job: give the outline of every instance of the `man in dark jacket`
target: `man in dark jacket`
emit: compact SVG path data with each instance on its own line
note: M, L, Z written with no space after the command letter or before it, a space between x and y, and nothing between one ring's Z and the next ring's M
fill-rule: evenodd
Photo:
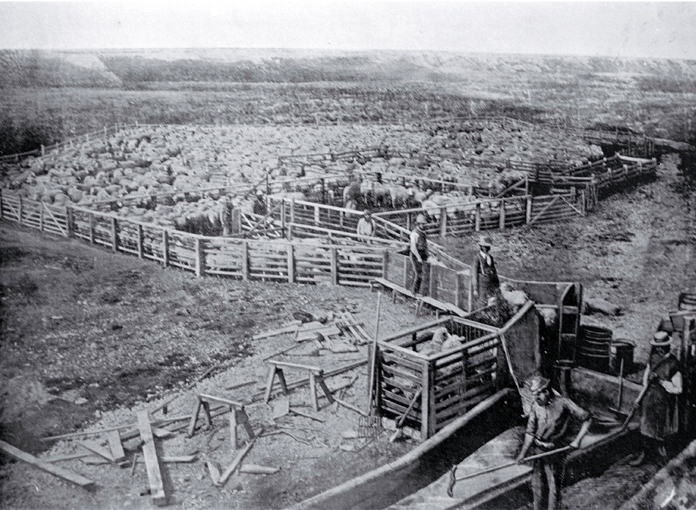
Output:
M416 220L416 225L410 235L410 244L409 255L414 271L414 278L412 287L412 291L414 295L420 292L423 275L424 265L428 258L428 254L427 237L422 227L426 222L425 215L419 214Z
M490 254L491 244L490 238L486 236L480 236L479 245L480 250L477 254L472 265L472 287L475 304L476 309L487 306L489 298L499 295L500 289L500 284L494 260Z
M651 342L651 354L643 376L643 386L647 388L641 404L641 412L640 429L643 442L643 448L638 457L629 463L635 466L640 465L645 459L646 453L656 451L665 462L667 459L665 441L678 432L678 413L677 400L682 391L683 384L680 363L670 351L672 340L666 331L658 331Z

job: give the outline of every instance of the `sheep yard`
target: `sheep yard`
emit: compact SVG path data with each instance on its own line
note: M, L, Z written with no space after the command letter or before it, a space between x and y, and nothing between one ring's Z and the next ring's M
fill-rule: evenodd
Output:
M132 433L138 412L149 411L155 432L172 435L159 441L158 455L180 460L162 463L162 475L173 508L284 508L398 458L418 444L412 439L390 443L391 429L368 435L363 416L346 405L329 404L319 391L319 411L313 411L307 386L291 390L288 402L276 396L263 404L269 358L279 354L288 361L323 367L328 385L344 403L366 412L366 338L345 351L320 341L297 342L292 334L262 337L302 318L355 321L370 338L376 329L377 293L318 280L309 285L200 276L25 227L0 221L2 343L0 347L1 440L95 481L96 488L88 492L22 462L6 461L0 467L0 508L151 508L153 500L137 437L124 441L127 462L120 466L84 449L90 436L43 442L42 437L128 425L121 436ZM3 192L56 207L86 207L165 228L186 230L199 217L214 223L227 196L221 189L232 189L246 200L249 191L276 181L279 193L298 193L311 201L322 178L333 175L345 187L351 174L395 174L487 190L514 162L581 166L605 157L601 146L567 124L575 119L631 127L684 142L675 103L692 101L693 93L630 95L648 82L601 75L563 80L556 72L542 79L526 71L507 84L503 62L500 66L456 87L451 83L327 83L302 84L140 83L88 89L79 101L73 88L34 90L37 103L75 98L74 110L64 117L64 137L43 136L46 153L1 163ZM584 316L583 323L610 326L616 335L636 341L636 358L647 357L647 342L660 318L675 308L678 293L696 288L693 171L686 153L662 151L655 178L605 197L594 212L568 222L492 231L493 250L501 275L539 281L581 281L587 298L601 298L622 307L620 316ZM229 418L213 409L211 428L200 426L189 438L186 419L202 393L244 401L252 429L260 434L243 462L253 471L234 473L224 485L214 482L244 447L231 451ZM633 469L621 463L600 477L565 489L565 508L619 508L658 471L655 464ZM379 329L384 335L431 319L416 315L414 302L382 298ZM448 255L468 263L475 255L477 234L437 239ZM8 87L5 112L20 117L30 91ZM71 136L67 126L82 115L91 135L50 146ZM178 125L174 115L195 103L201 109ZM117 78L129 60L103 59ZM110 120L94 127L86 112L105 97L93 117ZM646 121L632 108L639 102L645 112L661 111ZM328 204L343 206L341 188L337 188ZM247 107L225 95L247 93ZM13 129L34 119L38 112L29 112ZM240 426L240 443L248 445L245 430ZM291 387L301 375L287 372ZM508 501L508 509L524 506L525 502ZM210 113L229 103L217 119ZM178 100L161 102L162 93ZM283 404L298 412L283 413ZM286 101L285 108L267 106Z

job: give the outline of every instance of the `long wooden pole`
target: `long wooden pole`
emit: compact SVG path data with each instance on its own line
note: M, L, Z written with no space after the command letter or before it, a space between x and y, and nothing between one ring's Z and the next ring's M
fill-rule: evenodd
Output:
M369 414L372 415L374 411L374 403L375 399L373 398L376 375L376 363L378 342L379 326L381 307L381 291L378 294L375 331L372 348L369 366L368 381L368 396Z

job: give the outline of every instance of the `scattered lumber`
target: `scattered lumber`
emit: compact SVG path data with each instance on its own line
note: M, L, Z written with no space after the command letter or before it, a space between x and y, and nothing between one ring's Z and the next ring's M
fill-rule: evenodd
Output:
M92 455L91 451L90 453L84 452L85 453L80 453L61 455L49 457L42 459L45 462L51 463L63 461L70 460L78 459L91 456Z
M93 453L109 462L114 463L115 461L114 457L111 454L111 452L94 441L92 440L86 440L79 442L79 444Z
M274 467L264 466L252 464L245 464L240 467L239 471L240 473L259 474L263 474L265 475L278 473L280 471L280 467Z
M310 413L303 411L298 410L293 408L289 408L289 412L294 414L308 418L322 423L324 422L324 419L320 417Z
M117 431L112 431L107 434L108 439L110 448L114 462L118 463L122 461L126 458L119 432Z
M100 465L111 464L111 462L101 457L93 455L89 455L91 456L85 457L80 459L81 462L88 465Z
M361 415L367 417L368 413L351 404L344 401L334 396L334 400L340 405Z
M95 435L100 435L108 432L129 429L134 426L131 424L120 426L92 431L71 433L47 437L39 439L42 441L50 441L54 440L72 438L88 436Z
M43 461L5 442L0 440L0 449L8 455L16 459L27 463L76 485L86 489L90 489L94 487L94 482L78 474Z
M131 471L131 476L133 476L134 475L138 460L138 453L136 453L133 458L133 461Z
M239 383L238 383L225 388L225 390L229 391L232 390L246 386L253 384L257 381L254 380L250 380Z
M259 340L288 333L295 333L301 325L301 321L297 320L298 321L293 321L287 325L278 329L258 334L252 337L253 340Z
M217 465L210 461L206 461L206 466L210 475L214 485L217 486L219 485L220 477L220 471Z
M219 482L215 485L223 486L240 464L245 456L246 456L253 446L259 434L258 433L236 457L231 464L220 477Z
M158 506L166 505L167 497L166 496L158 458L155 446L153 433L147 411L141 411L137 413L138 426L144 443L142 450L150 485L150 493L154 504Z
M184 456L163 456L161 459L162 462L167 463L190 463L196 460L196 455L186 455Z

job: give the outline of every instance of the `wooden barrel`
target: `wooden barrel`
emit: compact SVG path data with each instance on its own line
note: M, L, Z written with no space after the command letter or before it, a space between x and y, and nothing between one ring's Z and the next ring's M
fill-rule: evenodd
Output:
M678 308L681 310L696 310L696 293L683 292L679 295L678 304Z
M613 334L612 330L597 326L584 325L580 327L578 346L578 365L600 372L606 373L610 373L610 346L612 342Z

